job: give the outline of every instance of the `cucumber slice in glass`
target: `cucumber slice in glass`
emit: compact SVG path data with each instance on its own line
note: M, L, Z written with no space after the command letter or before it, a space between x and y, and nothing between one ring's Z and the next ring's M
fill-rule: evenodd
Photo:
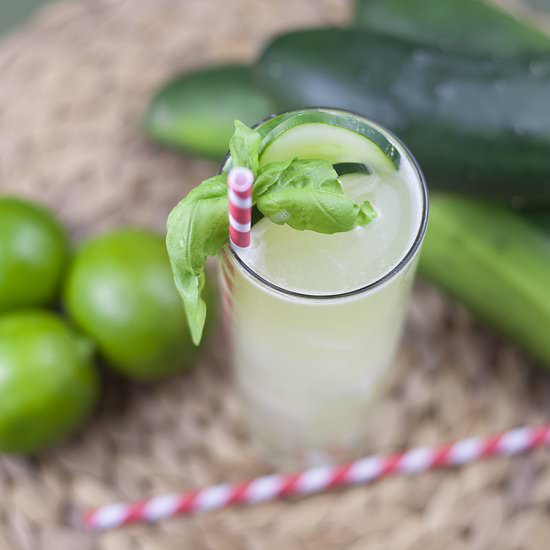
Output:
M296 156L303 159L324 159L334 164L350 163L363 164L377 171L395 170L399 168L400 154L396 148L376 127L344 112L325 110L320 109L287 113L268 120L258 128L264 137L261 148L260 159L261 164L287 159Z

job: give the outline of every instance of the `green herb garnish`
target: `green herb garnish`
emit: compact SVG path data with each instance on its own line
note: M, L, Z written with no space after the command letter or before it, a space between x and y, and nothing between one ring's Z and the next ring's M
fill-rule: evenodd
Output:
M233 166L245 166L254 172L253 203L259 212L276 224L286 224L297 230L308 230L328 234L348 231L358 226L368 225L377 215L370 202L356 203L345 194L333 167L328 161L295 159L259 166L261 138L259 133L236 120L234 134L230 143L231 162ZM193 342L198 345L201 339L206 316L206 305L201 296L205 280L204 265L208 256L215 256L228 241L228 208L226 175L222 174L205 180L188 194L173 210L168 217L166 242L177 289L182 297Z

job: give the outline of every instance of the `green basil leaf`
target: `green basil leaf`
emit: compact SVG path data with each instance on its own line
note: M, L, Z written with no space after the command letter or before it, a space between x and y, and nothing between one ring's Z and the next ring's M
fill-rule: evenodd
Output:
M189 327L193 341L197 346L201 339L206 317L206 305L201 296L205 281L204 265L207 257L216 255L223 247L228 239L228 209L226 175L219 175L204 181L190 192L172 211L168 217L166 243L177 289L183 300Z
M309 230L327 234L348 231L358 226L370 223L377 215L369 201L358 204L345 195L334 168L329 162L322 160L295 160L271 163L261 168L253 189L255 201L260 212L278 224L286 224L297 230Z
M250 128L236 119L235 124L235 131L230 141L229 145L232 165L234 167L245 167L251 170L255 174L258 172L260 147L262 138L258 132Z

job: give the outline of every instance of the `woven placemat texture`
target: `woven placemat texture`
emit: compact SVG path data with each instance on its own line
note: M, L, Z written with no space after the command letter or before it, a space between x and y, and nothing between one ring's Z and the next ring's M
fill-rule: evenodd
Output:
M238 405L230 384L223 341L218 333L212 337L194 372L171 381L145 386L108 379L101 408L82 434L58 449L36 459L0 458L0 550L328 550L545 549L550 543L550 452L542 450L516 459L498 459L457 470L387 480L374 485L297 500L229 510L95 535L81 532L70 525L78 510L119 500L141 498L168 491L188 490L223 481L238 481L269 471L256 454L239 421ZM346 22L350 16L349 0L281 0L274 2L251 0L90 0L55 4L0 44L0 189L39 199L54 209L70 227L76 238L125 224L143 225L162 230L168 211L189 188L214 171L215 165L154 147L139 132L139 119L152 92L167 78L184 69L227 60L251 59L262 43L277 31L300 26ZM389 396L377 409L371 423L370 450L378 453L496 431L526 423L540 423L550 418L550 380L524 357L430 287L419 285L415 290L399 360L399 372Z

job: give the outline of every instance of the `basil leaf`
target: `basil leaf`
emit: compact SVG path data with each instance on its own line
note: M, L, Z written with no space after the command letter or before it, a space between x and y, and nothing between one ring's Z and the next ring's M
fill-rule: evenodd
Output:
M309 230L327 234L348 231L358 226L370 223L378 215L368 200L359 205L345 195L334 168L329 162L322 160L295 160L271 163L261 168L253 188L255 201L259 210L273 222L279 224L286 224L297 230Z
M262 138L258 132L250 128L236 119L235 124L235 131L230 141L229 147L230 151L232 167L245 167L251 170L255 174L258 172L260 147Z
M198 345L201 339L206 317L206 305L201 295L205 282L204 266L207 256L214 256L222 249L228 239L228 209L226 175L219 175L204 181L190 192L171 212L167 221L167 229L166 244L177 289L183 300L187 319L193 342Z
M293 160L271 163L259 169L260 134L236 120L235 132L230 144L233 166L247 167L257 176L253 189L253 200L256 219L260 214L267 216L274 222L280 224L285 223L297 230L310 230L329 234L350 230L359 225L366 225L378 215L368 200L360 205L346 196L331 164L322 160ZM200 344L206 317L206 304L201 297L205 282L204 265L208 256L214 256L221 250L228 240L229 231L226 175L222 174L206 180L190 192L173 210L168 217L166 243L177 289L183 300L189 327L193 341L196 345Z

